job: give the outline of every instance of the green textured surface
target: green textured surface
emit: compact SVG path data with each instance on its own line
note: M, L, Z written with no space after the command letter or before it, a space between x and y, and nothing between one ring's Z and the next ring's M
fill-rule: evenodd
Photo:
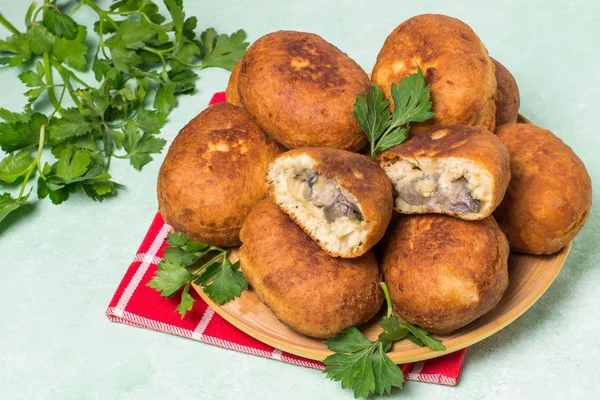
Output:
M103 312L156 211L155 182L162 155L138 173L125 162L115 163L112 171L117 181L128 185L117 198L98 204L79 196L58 207L45 200L9 218L0 230L0 263L2 279L0 294L0 399L146 399L161 398L234 399L352 399L352 393L325 379L321 372L216 347L173 336L111 323ZM600 96L600 8L595 1L465 1L459 2L417 1L413 2L373 1L200 1L184 0L188 15L198 15L200 28L211 26L222 32L245 28L251 40L278 29L313 31L344 50L369 72L386 35L405 18L429 11L455 16L470 24L486 45L491 55L501 61L516 76L521 92L521 112L535 123L550 129L570 145L585 163L595 184L600 176L600 140L598 136L598 103ZM392 398L511 399L598 399L600 388L600 345L595 337L600 326L596 313L599 304L600 252L599 190L595 186L593 211L558 278L539 302L513 324L468 351L460 384L456 388L411 382L401 391L394 391ZM225 89L228 73L222 70L202 70L196 96L183 98L162 132L170 142L180 128L206 106L213 92ZM25 102L16 69L0 68L0 106L16 110ZM20 29L28 1L0 0L0 11Z

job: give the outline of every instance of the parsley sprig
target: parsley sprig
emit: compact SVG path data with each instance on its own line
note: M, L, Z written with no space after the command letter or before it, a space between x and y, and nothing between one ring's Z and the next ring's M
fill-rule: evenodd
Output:
M367 136L370 144L370 152L372 160L378 154L396 145L403 143L408 137L411 122L423 122L435 116L431 111L430 88L426 83L420 68L417 64L418 72L401 79L399 87L395 82L391 86L391 94L394 104L393 114L389 107L389 100L385 99L382 91L374 82L364 96L357 95L353 114L360 127Z
M25 16L25 31L20 31L0 14L0 23L13 34L0 42L0 64L22 69L19 78L26 87L27 103L21 113L0 108L0 148L8 154L0 161L0 188L10 189L20 183L21 189L0 194L0 220L27 202L32 186L29 182L37 175L37 194L40 199L47 197L55 204L61 204L77 191L99 201L116 194L121 185L113 181L108 171L112 159L125 159L138 171L164 148L166 141L157 136L180 95L193 93L198 76L195 70L211 67L231 69L244 53L248 45L245 32L240 30L230 35L218 34L212 27L197 35L197 17L186 17L181 0L163 0L168 13L161 12L157 4L150 0L116 0L106 9L102 9L92 0L80 0L70 11L56 1L44 0L43 5L31 4ZM95 11L97 21L90 27L77 23L75 17L82 7ZM97 82L93 84L79 74L91 69ZM89 53L93 55L90 63L86 58ZM97 43L94 49L89 49L90 43ZM49 147L50 154L42 152Z
M329 356L323 361L327 366L324 371L329 379L341 382L342 388L348 388L353 389L355 398L366 397L372 393L380 395L391 393L392 387L402 388L404 381L402 370L385 354L391 349L394 342L405 338L420 346L427 346L436 351L442 351L446 350L442 342L433 337L424 329L407 321L402 323L393 312L391 300L387 286L384 282L380 282L385 295L387 307L387 313L380 324L383 330L375 341L370 341L355 327L346 328L336 337L326 340L325 343L334 354Z
M205 293L217 304L222 304L235 297L239 297L244 290L249 287L240 269L239 261L232 264L227 257L227 250L209 244L191 240L186 235L179 233L169 233L166 240L170 247L165 248L165 254L160 262L153 278L146 285L160 292L162 296L171 297L183 287L180 304L176 307L183 320L187 311L191 310L195 301L189 292L192 282L202 287Z

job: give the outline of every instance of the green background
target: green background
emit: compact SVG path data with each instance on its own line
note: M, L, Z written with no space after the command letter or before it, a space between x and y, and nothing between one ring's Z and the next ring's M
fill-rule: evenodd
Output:
M10 216L0 228L0 399L149 399L158 398L237 399L352 399L352 393L329 381L320 372L236 352L182 338L108 322L103 312L156 212L155 180L164 153L138 173L125 162L115 162L111 172L117 181L128 186L116 198L98 204L78 195L59 207L46 200ZM600 176L600 141L598 137L600 82L600 8L597 1L465 1L459 2L409 1L200 1L184 0L187 16L197 15L201 29L213 26L221 33L244 28L252 41L266 33L281 29L313 31L344 50L369 72L385 37L403 20L424 12L442 13L462 19L474 29L492 54L512 71L521 89L521 113L560 136L582 158L595 184ZM597 398L600 379L598 332L599 278L600 194L595 186L592 213L558 278L539 302L513 324L468 351L460 384L456 388L409 382L402 391L394 391L393 398L509 399ZM195 96L181 98L161 134L170 142L181 127L205 107L213 93L225 89L229 73L217 69L202 71ZM25 103L24 88L17 78L17 69L0 69L0 106L17 111ZM21 30L28 1L0 0L0 11ZM77 21L91 21L92 13L81 11Z

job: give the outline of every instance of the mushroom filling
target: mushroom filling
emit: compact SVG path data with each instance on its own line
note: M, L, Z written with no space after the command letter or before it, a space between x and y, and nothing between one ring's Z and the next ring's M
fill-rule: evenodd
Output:
M362 221L364 218L357 205L350 197L339 185L336 179L329 179L312 170L305 169L294 178L301 182L301 195L305 200L309 201L314 205L322 209L326 220L330 223L341 217Z
M438 206L453 212L478 212L480 209L480 202L473 198L466 179L462 177L450 182L441 180L438 174L433 176L424 176L412 179L405 185L398 190L398 195L406 204L433 207Z

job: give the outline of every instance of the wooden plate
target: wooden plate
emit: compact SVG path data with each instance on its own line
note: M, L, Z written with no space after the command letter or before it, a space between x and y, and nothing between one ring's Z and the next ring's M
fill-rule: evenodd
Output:
M448 353L462 349L489 337L515 320L534 304L553 282L565 261L571 246L569 245L559 252L549 256L537 256L512 253L509 259L509 285L500 303L486 315L448 336L437 336L443 341ZM241 297L220 306L210 300L199 287L194 287L200 296L221 316L238 328L253 337L278 349L310 359L322 360L331 353L321 341L296 333L281 323L270 310L258 298L252 288L244 292ZM445 353L416 346L406 339L395 343L388 355L395 363L402 363L418 361L436 357ZM381 331L379 324L383 315L379 315L359 328L370 340L374 340ZM235 252L232 257L236 257Z
M498 305L487 314L463 328L448 336L438 336L447 348L447 352L438 352L417 346L407 340L396 342L388 355L394 363L403 363L419 361L435 357L462 349L480 341L497 332L515 320L534 304L552 283L560 271L571 248L570 244L558 252L549 256L538 256L514 253L509 256L509 285ZM224 319L251 336L280 350L310 359L321 360L331 354L321 340L310 338L293 331L279 321L267 306L261 303L253 289L246 290L241 297L220 306L210 300L199 287L194 287L200 296ZM380 322L386 307L382 307L381 313L359 329L371 340L374 340L381 331ZM233 262L238 259L237 249L229 254ZM519 122L530 123L525 117L519 116Z

